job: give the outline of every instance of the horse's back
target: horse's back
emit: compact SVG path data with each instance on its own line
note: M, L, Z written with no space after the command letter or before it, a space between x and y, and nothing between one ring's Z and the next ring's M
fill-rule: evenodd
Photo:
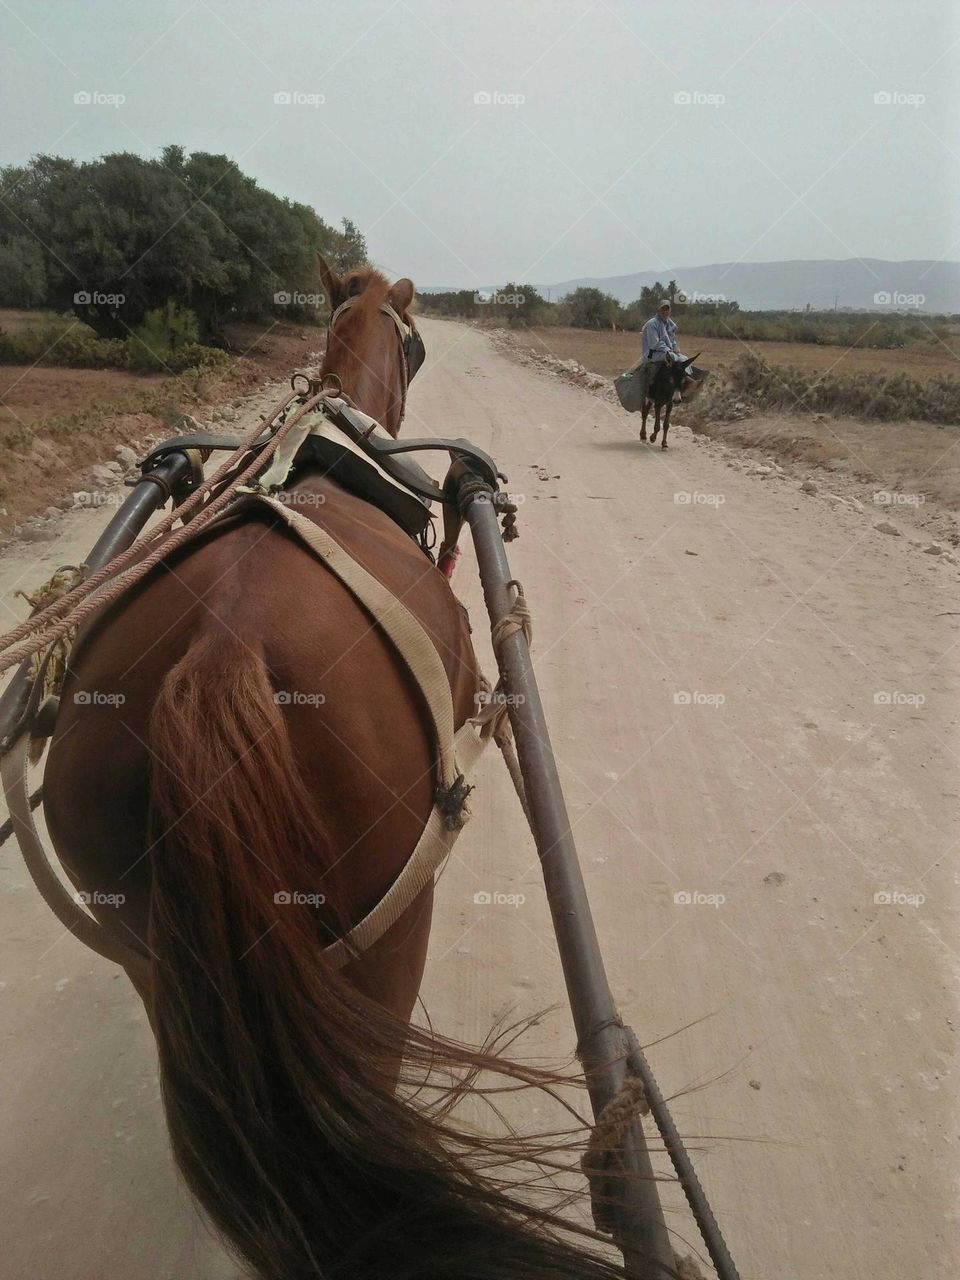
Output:
M212 635L225 664L251 653L261 664L282 714L297 769L328 823L331 846L365 873L351 879L349 914L368 911L393 877L371 874L400 856L400 865L417 841L433 802L435 746L421 695L395 649L364 608L319 558L268 509L251 507L151 574L132 594L111 608L75 649L47 768L46 793L51 834L65 863L82 867L103 892L127 892L131 917L142 913L149 886L149 788L152 769L150 719L163 680L196 644ZM297 510L321 526L410 610L431 637L450 679L458 725L471 713L478 678L465 617L447 583L412 540L379 510L320 479L295 490L291 498Z

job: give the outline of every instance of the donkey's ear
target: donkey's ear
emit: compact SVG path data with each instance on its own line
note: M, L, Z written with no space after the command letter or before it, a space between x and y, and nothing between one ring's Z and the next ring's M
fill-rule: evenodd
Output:
M413 282L407 278L402 278L395 283L389 291L388 296L390 304L402 318L412 305L415 295L415 288Z
M316 257L321 281L328 305L331 313L338 307L343 299L343 286L340 278L327 262L321 253L317 250Z

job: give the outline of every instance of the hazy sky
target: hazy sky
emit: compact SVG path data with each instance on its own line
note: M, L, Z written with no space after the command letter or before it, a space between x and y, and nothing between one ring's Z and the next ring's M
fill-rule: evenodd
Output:
M229 155L270 190L312 204L328 222L348 214L363 229L376 262L423 285L540 282L730 260L763 261L785 258L960 258L959 3L946 0L730 0L666 5L610 0L160 0L0 0L0 163L20 163L38 151L82 159L120 149L154 156L166 142ZM75 103L75 93L126 99Z

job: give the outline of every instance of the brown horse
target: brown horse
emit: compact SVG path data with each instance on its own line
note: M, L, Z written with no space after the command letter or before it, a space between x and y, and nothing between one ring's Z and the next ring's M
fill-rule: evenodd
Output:
M456 1129L447 1115L451 1098L475 1087L477 1069L494 1065L512 1086L544 1077L408 1025L425 963L433 893L428 888L381 940L341 971L326 962L321 948L372 909L392 884L414 848L433 804L434 748L423 700L390 642L338 580L266 510L225 521L155 571L103 615L75 647L44 783L49 828L61 859L98 918L144 953L145 965L131 974L156 1030L165 1111L177 1162L193 1192L245 1266L264 1280L340 1277L351 1280L609 1280L623 1269L598 1257L590 1232L563 1226L550 1207L516 1193L502 1162L516 1149ZM443 576L395 523L309 466L297 472L290 498L405 603L433 639L449 679L459 726L474 710L479 675L464 615ZM332 307L355 295L330 334L322 372L337 374L353 402L397 434L406 379L403 350L385 300L407 321L415 288L365 269L341 277L320 264ZM444 1084L434 1095L422 1083L439 1068Z

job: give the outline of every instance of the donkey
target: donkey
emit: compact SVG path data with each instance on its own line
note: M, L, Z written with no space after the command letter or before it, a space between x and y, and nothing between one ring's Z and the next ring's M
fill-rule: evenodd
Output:
M699 355L680 361L671 362L663 361L651 381L646 396L643 401L640 440L647 441L646 424L649 411L652 405L655 410L655 420L650 442L655 444L661 425L660 417L661 410L665 407L661 448L667 449L667 436L669 428L674 396L684 391L687 386L698 385L696 380L691 377L688 371L698 357Z
M144 969L128 972L146 1005L157 1041L164 1107L177 1165L200 1203L249 1273L266 1280L624 1280L624 1267L597 1253L597 1234L564 1218L529 1188L532 1159L542 1188L579 1136L489 1138L456 1124L450 1112L458 1097L488 1093L477 1072L499 1072L504 1089L557 1083L558 1076L505 1060L494 1048L472 1049L409 1023L425 965L433 899L431 883L381 938L340 970L325 960L323 948L367 914L393 884L420 837L434 802L434 745L421 693L386 636L339 580L267 510L242 512L200 536L104 611L75 645L44 785L49 830L62 862L101 922L139 944ZM466 619L446 579L395 522L307 463L294 473L289 498L402 601L432 638L448 677L457 727L474 712L481 679ZM409 326L415 286L363 268L341 277L321 260L323 285L335 313L321 374L336 376L354 404L397 435L412 364L386 305Z

